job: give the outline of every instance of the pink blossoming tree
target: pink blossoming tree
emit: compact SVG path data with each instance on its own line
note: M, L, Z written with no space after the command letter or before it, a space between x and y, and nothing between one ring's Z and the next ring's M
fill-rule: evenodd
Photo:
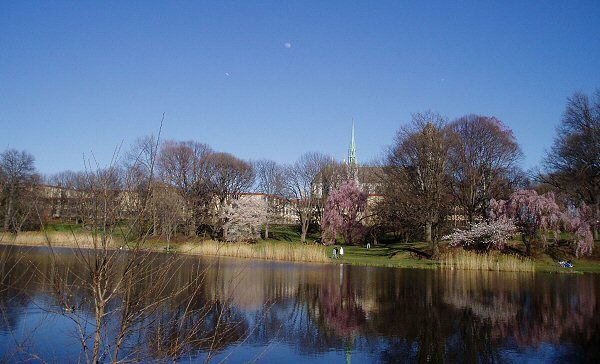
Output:
M594 219L592 210L584 203L581 207L570 209L563 213L562 218L563 227L565 231L572 233L573 237L573 248L576 256L589 255L591 254L594 243L592 232L592 227Z
M539 240L544 247L547 242L547 236L549 232L558 230L560 223L561 213L553 193L548 193L544 195L539 195L535 190L529 190L521 189L514 192L510 197L508 201L498 201L492 200L490 204L491 210L491 216L500 219L508 219L512 220L521 235L521 238L526 248L526 254L531 255L533 249ZM536 239L539 231L541 235L541 240Z
M326 203L322 224L324 239L329 240L335 240L339 233L342 236L347 244L352 244L356 239L360 239L364 233L365 228L362 223L359 215L365 211L367 203L367 193L360 188L356 182L352 181L348 181L332 192L329 196Z
M573 239L574 251L577 256L591 253L593 244L591 232L591 226L586 217L585 205L581 208L562 211L556 201L555 195L551 192L540 196L536 191L520 189L514 192L507 201L502 200L498 201L492 200L490 206L492 219L503 221L511 221L515 224L525 246L527 255L531 255L533 249L540 243L542 247L546 247L548 234L552 232L556 238L559 234L562 227L567 232L572 233Z

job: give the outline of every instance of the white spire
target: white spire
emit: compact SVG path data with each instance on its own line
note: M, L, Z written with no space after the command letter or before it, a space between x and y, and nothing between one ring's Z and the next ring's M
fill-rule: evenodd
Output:
M356 153L355 132L354 119L352 122L351 141L348 153L348 164L352 165L356 165L357 163Z

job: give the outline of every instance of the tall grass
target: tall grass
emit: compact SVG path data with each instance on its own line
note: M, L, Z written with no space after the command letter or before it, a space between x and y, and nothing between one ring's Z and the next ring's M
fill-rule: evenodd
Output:
M441 267L448 269L473 270L502 271L527 272L535 272L535 264L531 259L523 258L510 254L503 254L499 252L479 253L471 252L460 249L445 253L440 260Z
M94 248L94 238L93 234L84 232L70 232L50 231L38 232L34 231L32 232L20 232L16 234L12 233L0 233L0 244L8 244L24 246L45 246L49 244L54 247L67 247ZM118 239L110 238L109 242L109 246L114 244L116 247ZM97 237L95 242L99 243L99 237Z
M329 262L325 246L320 245L313 245L294 243L280 243L264 242L255 244L241 243L225 243L213 241L198 241L179 245L179 252L185 254L191 254L272 260L279 260L295 262ZM25 246L44 246L82 248L94 248L94 239L93 234L84 232L73 232L45 231L43 232L22 232L17 234L7 233L0 233L0 244L7 244ZM119 237L112 237L109 242L109 247L117 247L123 243ZM146 248L159 251L163 250L162 244L154 246L148 242Z
M310 245L291 243L259 243L255 244L241 243L226 243L211 241L203 241L196 243L188 243L180 245L179 251L183 253L191 254L232 257L241 258L249 258L271 260L278 260L296 262L320 262L324 263L330 261L327 255L326 248L320 245Z

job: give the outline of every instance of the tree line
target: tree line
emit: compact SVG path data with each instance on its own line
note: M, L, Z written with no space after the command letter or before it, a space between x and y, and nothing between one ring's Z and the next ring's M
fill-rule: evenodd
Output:
M283 165L270 160L248 161L227 153L213 150L209 145L194 141L164 141L152 136L138 139L131 148L103 169L87 160L84 170L79 172L67 171L43 178L36 170L33 155L9 148L0 155L0 219L3 231L38 230L54 216L71 215L83 226L97 220L97 193L110 197L120 219L141 218L140 234L147 233L170 240L174 235L199 236L228 240L269 238L269 225L276 223L285 208L296 215L303 243L311 231L327 227L323 235L333 241L341 236L347 242L360 242L366 238L392 234L407 240L423 240L431 244L432 254L437 256L439 239L458 227L467 227L493 218L493 204L498 201L509 201L517 190L534 190L541 196L550 193L559 208L584 218L597 240L600 215L600 90L591 97L578 93L569 98L553 144L546 156L540 172L526 173L521 169L522 151L511 129L495 117L471 114L452 121L432 111L414 114L411 121L399 129L381 161L371 166L352 167L322 153L305 153L295 162ZM362 207L364 197L344 184L357 178L358 188L376 196L377 203ZM43 203L48 199L36 187L43 184L59 187L53 194L54 204L51 208ZM261 202L242 204L240 196L247 192L258 192L268 196ZM145 213L140 216L135 201L149 201ZM343 188L350 200L336 192Z
M592 233L597 240L600 216L600 90L591 99L578 92L568 99L566 109L559 125L553 145L545 157L541 172L525 173L520 167L522 152L511 130L497 118L475 115L469 115L450 122L440 115L430 112L414 115L411 123L399 129L393 144L389 149L383 167L384 182L383 201L378 205L380 224L393 231L399 230L409 236L422 229L415 238L422 238L431 244L432 255L437 255L439 238L463 221L468 230L482 221L488 223L504 219L514 225L530 255L534 246L544 246L547 241L547 233L553 232L558 242L560 230L574 233L575 253L590 253L593 243ZM484 234L482 242L490 242Z

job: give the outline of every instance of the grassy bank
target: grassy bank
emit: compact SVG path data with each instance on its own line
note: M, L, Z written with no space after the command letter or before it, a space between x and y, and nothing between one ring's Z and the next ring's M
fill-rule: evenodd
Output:
M522 259L513 255L493 253L489 256L473 257L469 254L461 254L459 249L452 255L445 254L439 262L421 256L413 251L427 251L427 245L423 243L394 243L383 245L375 246L368 250L363 247L344 247L345 257L339 261L350 264L369 266L378 266L402 268L436 268L489 270L496 271L527 271L561 273L600 273L600 258L595 255L588 258L578 259L571 257L566 257L574 263L574 268L570 269L561 268L558 264L559 258L544 254L536 256L535 259ZM593 249L600 254L600 243ZM329 247L328 251L329 257L333 248Z
M315 243L314 239L309 238L306 244L300 243L299 233L293 229L282 227L274 227L270 239L253 244L241 243L227 243L197 240L184 240L170 243L170 251L187 254L300 262L331 263L341 263L353 265L427 269L438 268L490 270L497 271L524 271L572 273L580 273L587 272L600 273L600 255L596 255L587 259L571 259L575 268L565 269L558 266L555 251L538 256L533 260L519 258L515 256L496 253L488 256L473 256L456 250L451 254L446 253L440 261L429 259L422 253L428 250L426 243L402 243L396 242L378 245L373 245L371 249L367 249L363 246L344 246L344 258L331 260L333 246L325 247ZM26 246L45 246L49 244L58 247L78 247L93 248L93 237L81 229L75 230L49 228L41 232L25 232L17 234L0 233L0 244L8 244ZM155 251L165 251L167 247L166 241L150 240L145 243L144 248ZM113 242L115 247L123 244L119 238ZM594 250L600 254L600 245L596 246Z
M240 243L225 243L208 240L197 240L173 242L169 244L159 240L150 240L143 244L145 248L155 251L166 251L168 246L171 251L184 254L233 257L297 262L340 263L356 265L404 268L436 268L438 263L429 259L423 259L408 251L409 247L405 244L392 244L375 246L368 250L363 247L355 246L344 247L345 253L343 258L335 260L331 259L333 246L326 247L315 243L314 239L308 239L306 244L300 243L299 234L292 230L283 228L275 228L271 238L254 244ZM0 244L7 244L23 246L46 246L50 243L54 247L72 247L93 248L93 239L91 235L82 231L70 232L62 230L48 229L41 232L24 232L17 234L0 233ZM112 244L116 247L122 244L117 238ZM425 244L417 245L417 247L424 248Z

